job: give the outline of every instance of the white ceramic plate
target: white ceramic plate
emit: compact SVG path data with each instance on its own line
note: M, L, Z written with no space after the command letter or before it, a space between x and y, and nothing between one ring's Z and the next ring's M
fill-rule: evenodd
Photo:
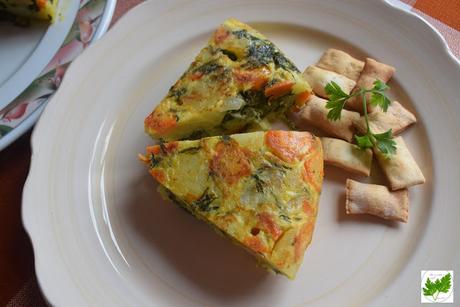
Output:
M32 163L23 198L23 220L33 242L39 283L52 305L65 306L167 306L211 305L220 306L360 306L413 306L420 302L420 271L430 269L453 270L460 275L458 184L460 180L460 108L457 91L460 69L441 37L419 18L383 2L357 1L215 1L149 1L128 13L107 36L93 46L73 63L64 82L41 117L32 138L33 152ZM143 132L143 119L185 69L219 23L231 15L252 24L276 43L302 69L315 62L325 49L332 47L344 49L361 58L368 55L395 66L398 70L391 83L392 95L417 114L419 122L403 135L427 178L426 184L410 189L410 216L408 224L396 224L365 216L347 216L344 212L344 184L347 174L327 167L318 221L312 244L306 253L303 265L295 281L270 274L256 267L253 259L237 247L218 236L207 226L161 200L144 166L137 161L137 154L152 142Z

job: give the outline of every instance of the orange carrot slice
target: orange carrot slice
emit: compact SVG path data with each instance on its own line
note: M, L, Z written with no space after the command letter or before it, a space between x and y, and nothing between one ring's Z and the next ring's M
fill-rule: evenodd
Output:
M276 83L265 89L264 94L267 97L272 97L274 98L282 96L289 93L291 90L294 84L294 82L290 81L284 81L282 82Z

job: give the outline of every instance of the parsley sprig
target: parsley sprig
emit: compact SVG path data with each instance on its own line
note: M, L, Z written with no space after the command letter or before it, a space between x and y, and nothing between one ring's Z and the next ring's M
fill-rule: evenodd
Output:
M392 137L392 130L390 129L383 133L376 134L371 131L369 124L367 108L366 95L367 93L371 93L370 105L375 106L379 106L386 113L391 102L385 95L384 92L389 88L386 84L379 80L375 80L371 89L365 89L363 88L351 94L345 94L338 84L332 81L325 86L325 90L329 97L326 107L329 111L327 115L327 118L332 121L340 120L342 111L345 105L350 98L357 96L361 97L363 105L363 111L367 129L366 133L362 136L354 135L358 146L363 149L377 147L380 152L387 156L390 156L396 153L396 144Z

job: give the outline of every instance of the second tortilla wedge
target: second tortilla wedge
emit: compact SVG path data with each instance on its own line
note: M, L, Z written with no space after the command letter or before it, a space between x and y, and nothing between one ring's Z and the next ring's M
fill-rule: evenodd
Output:
M293 279L302 263L304 253L312 238L317 213L323 175L323 159L320 139L307 132L285 131L268 131L213 137L192 141L178 141L148 147L146 156L141 158L149 165L149 172L162 186L162 193L168 198L191 213L197 218L206 222L254 255L262 266Z

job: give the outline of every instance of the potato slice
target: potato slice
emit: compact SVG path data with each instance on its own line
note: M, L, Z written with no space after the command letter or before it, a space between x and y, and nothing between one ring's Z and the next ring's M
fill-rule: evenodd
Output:
M405 108L397 101L393 101L388 108L387 112L383 112L380 108L376 109L368 115L369 124L370 128L373 133L382 133L392 129L393 135L397 135L403 131L408 127L413 124L417 122L415 115ZM364 133L367 131L366 123L364 117L360 117L360 119L353 124L359 132Z
M344 76L356 82L358 79L362 71L364 66L364 62L356 59L351 56L343 51L331 48L325 52L317 63L316 66L320 68L335 72Z
M321 138L323 149L323 156L326 163L345 169L345 170L365 176L369 176L370 174L372 159L372 149L361 150L358 146L339 139L324 137Z
M381 167L390 184L391 190L397 190L406 188L415 185L425 183L425 178L406 145L402 137L397 137L393 139L396 143L397 150L395 155L388 157L381 153L378 149L374 148L374 152Z
M369 184L361 183L347 178L346 185L346 214L368 214L380 217L384 219L398 221L406 223L408 219L408 190L406 189L392 192L385 186L373 184Z
M338 84L345 93L349 94L355 86L356 82L344 76L338 74L334 72L322 69L315 66L310 66L304 71L303 75L304 79L309 83L313 90L316 95L327 98L328 97L325 90L325 86L330 82L333 81Z
M358 91L362 88L369 89L373 87L373 83L377 80L387 83L391 78L395 71L394 67L378 62L370 58L366 58L365 65L363 70L359 78L356 83L356 87L352 91L353 93ZM362 96L356 96L347 101L346 108L356 111L363 113L362 100ZM373 108L370 104L371 93L367 93L366 96L367 106L368 112L372 112Z
M326 107L326 100L312 95L309 100L299 112L293 114L295 119L294 120L298 126L309 125L319 128L325 132L328 135L340 138L345 140L351 143L354 132L353 123L359 119L360 115L356 112L346 110L342 110L341 119L336 121L331 121L326 117L329 111Z

